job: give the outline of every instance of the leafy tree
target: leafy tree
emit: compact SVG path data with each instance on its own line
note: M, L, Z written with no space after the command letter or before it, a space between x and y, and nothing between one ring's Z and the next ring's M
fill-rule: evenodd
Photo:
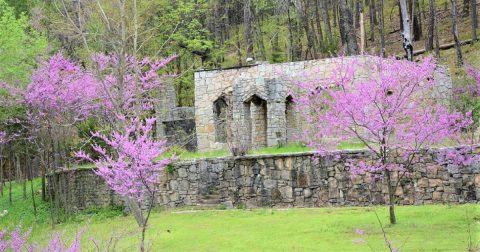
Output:
M31 72L35 66L37 57L45 55L47 46L47 39L41 34L33 30L30 26L28 16L22 13L17 17L16 13L14 8L9 6L4 0L0 0L0 80L10 83L14 83L19 82L20 85L25 86L29 81Z

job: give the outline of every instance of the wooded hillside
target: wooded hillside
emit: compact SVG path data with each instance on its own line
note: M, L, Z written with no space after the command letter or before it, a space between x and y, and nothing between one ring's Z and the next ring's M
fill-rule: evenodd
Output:
M102 0L77 1L72 0L9 0L8 3L19 13L26 13L30 18L32 29L46 34L50 48L61 49L70 56L89 65L88 55L93 51L109 51L115 46L113 36L123 36L126 43L140 54L155 57L164 57L174 54L179 55L168 71L179 75L175 82L180 106L191 106L193 102L193 71L200 69L222 68L242 65L257 61L267 61L271 63L324 58L344 53L349 54L367 53L404 56L403 31L409 31L407 39L412 41L413 51L433 50L452 47L451 43L477 39L477 14L479 4L472 0L282 0L144 0L133 1L121 0L116 1ZM132 16L126 34L118 34L119 27L110 27L122 15L129 16L134 8L139 12L137 19ZM405 3L406 13L402 16L401 3ZM458 23L457 34L453 30L453 23ZM119 7L122 3L126 6L122 14ZM138 36L133 36L133 29L138 29ZM404 29L404 24L409 24L408 29ZM456 16L452 11L456 5Z

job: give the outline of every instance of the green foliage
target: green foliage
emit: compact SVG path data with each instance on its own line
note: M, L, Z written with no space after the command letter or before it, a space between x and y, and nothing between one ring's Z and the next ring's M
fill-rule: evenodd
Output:
M194 106L194 78L193 71L191 70L187 70L174 80L174 86L177 96L177 105L181 107L184 106Z
M20 85L26 85L29 81L31 70L35 67L38 56L46 55L47 41L44 36L30 27L29 22L29 18L23 13L17 16L15 9L7 5L4 0L0 0L0 80L10 83L19 82Z
M101 139L92 135L93 132L104 132L109 130L106 128L102 128L102 125L98 121L93 118L90 118L86 120L76 124L77 131L78 137L81 140L74 147L75 150L82 150L86 153L90 155L93 159L99 158L99 153L93 150L92 144L98 145L108 150L107 144Z

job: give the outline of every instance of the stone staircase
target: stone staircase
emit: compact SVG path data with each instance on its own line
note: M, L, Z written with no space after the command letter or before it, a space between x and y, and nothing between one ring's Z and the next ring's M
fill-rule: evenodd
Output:
M209 193L204 195L200 195L198 198L197 206L201 208L208 208L206 209L218 208L221 203L221 199L219 194L217 193L219 192L211 192Z

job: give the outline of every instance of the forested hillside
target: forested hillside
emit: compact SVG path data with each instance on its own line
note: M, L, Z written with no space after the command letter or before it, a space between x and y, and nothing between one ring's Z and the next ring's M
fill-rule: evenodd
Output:
M61 49L69 56L89 65L88 55L93 51L109 52L118 42L117 36L140 54L152 57L164 57L175 54L179 57L168 67L171 73L178 74L175 84L180 106L191 106L193 102L193 71L200 69L222 68L243 65L258 61L267 61L271 63L324 58L344 53L349 54L367 53L405 56L402 40L403 22L400 2L406 2L414 51L426 49L431 51L454 42L452 3L456 5L456 22L458 22L459 42L476 38L478 4L473 0L340 0L146 0L130 1L91 0L87 1L63 0L7 0L8 5L14 7L18 16L24 15L30 19L31 31L39 32L47 37L50 51ZM123 15L133 21L123 24L115 23ZM120 25L127 26L125 34L120 34ZM138 15L133 16L133 9L137 10ZM119 8L124 3L126 8Z

